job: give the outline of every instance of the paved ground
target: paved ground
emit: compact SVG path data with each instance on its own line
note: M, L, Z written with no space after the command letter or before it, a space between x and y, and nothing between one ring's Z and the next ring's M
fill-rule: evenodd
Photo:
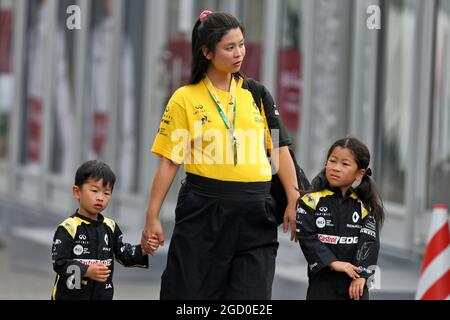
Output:
M49 299L54 279L54 275L51 270L45 271L41 268L24 268L24 263L17 263L4 243L0 248L0 300L26 300L30 299L45 300ZM280 236L280 249L278 254L276 275L273 286L273 299L300 300L304 299L307 287L306 268L306 263L301 255L297 244L290 243L285 237ZM384 255L380 255L381 284L379 290L372 290L371 299L413 299L420 266L418 262ZM158 299L160 282L161 267L159 266L151 270L127 269L117 264L115 280L115 300L147 300ZM42 252L38 255L50 256L48 252Z
M28 208L21 208L0 203L0 299L49 299L54 279L54 274L52 270L50 253L54 227L62 219L53 217L42 211L37 210L31 215ZM378 290L371 290L371 299L413 299L417 285L421 263L421 258L416 256L408 257L390 253L383 247L378 261L380 278ZM288 235L279 231L279 238L280 246L278 251L276 271L273 287L272 299L298 300L305 299L307 286L306 262L297 243L289 242ZM114 278L115 286L115 299L158 299L159 295L160 277L165 266L168 244L168 240L166 245L159 250L157 256L150 258L150 269L130 269L117 265ZM126 236L125 241L132 243L140 243L140 230L123 230ZM170 240L171 226L166 226L166 238ZM9 250L14 246L16 250Z
M17 268L12 265L11 257L5 247L0 248L0 281L1 285L0 294L0 300L49 300L54 279L54 273L38 272L21 268ZM153 280L139 281L139 279L126 279L118 277L115 281L115 300L135 300L142 299L147 300L158 299L159 293L159 280Z

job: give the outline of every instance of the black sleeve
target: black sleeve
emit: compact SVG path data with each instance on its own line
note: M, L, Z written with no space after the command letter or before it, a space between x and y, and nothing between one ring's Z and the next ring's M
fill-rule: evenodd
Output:
M56 231L53 239L52 254L53 269L62 279L67 280L68 277L74 274L74 267L79 269L81 278L83 278L88 268L88 266L81 263L82 262L77 261L72 258L72 253L74 244L74 240L63 226L59 226Z
M332 262L338 260L332 251L328 247L328 246L320 241L318 237L318 233L316 232L315 215L314 211L301 200L299 200L299 204L297 207L297 236L302 251L308 263L309 273L314 274L326 267Z
M123 242L123 235L118 225L116 224L114 232L114 249L115 259L125 267L135 267L148 268L149 263L148 260L148 255L142 255L141 245L133 245Z
M267 89L262 85L262 93L261 97L265 115L267 120L268 126L273 134L273 130L278 130L278 140L272 133L272 140L274 148L292 145L290 140L289 136L280 116L279 112L273 98Z
M374 274L376 268L379 250L380 246L379 229L378 222L373 211L364 218L363 227L360 231L356 255L354 261L354 265L362 268L360 275L363 277L367 278Z

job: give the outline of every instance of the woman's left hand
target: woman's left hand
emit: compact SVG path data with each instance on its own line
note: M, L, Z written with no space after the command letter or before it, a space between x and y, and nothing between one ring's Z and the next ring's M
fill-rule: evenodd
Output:
M291 230L291 235L290 240L293 241L297 242L296 229L296 204L288 203L288 205L285 211L283 222L283 232L285 233L289 230L289 226Z
M361 299L360 298L363 294L364 288L366 281L366 279L361 277L353 280L352 281L349 287L349 293L350 299L357 300Z

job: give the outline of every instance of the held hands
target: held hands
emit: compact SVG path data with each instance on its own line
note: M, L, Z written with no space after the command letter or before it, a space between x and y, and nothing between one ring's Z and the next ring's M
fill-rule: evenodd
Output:
M106 282L111 272L111 270L109 270L109 268L102 264L98 263L95 264L91 265L90 265L87 270L85 276L86 277L99 282Z
M350 299L357 300L361 299L360 298L363 294L364 288L366 281L366 279L364 278L353 279L352 281L349 288L349 293Z
M147 242L146 248L143 247L141 246L142 251L142 255L146 255L149 254L153 256L154 256L159 246L159 241L156 235L153 235ZM149 249L148 252L146 249L150 248Z
M355 280L356 279L360 278L358 272L360 269L352 264L348 262L340 261L334 261L329 264L329 265L332 269L338 272L344 272L351 278Z
M142 232L141 241L141 245L143 252L147 253L153 256L155 255L157 250L160 245L164 245L164 235L162 227L159 219L147 224Z

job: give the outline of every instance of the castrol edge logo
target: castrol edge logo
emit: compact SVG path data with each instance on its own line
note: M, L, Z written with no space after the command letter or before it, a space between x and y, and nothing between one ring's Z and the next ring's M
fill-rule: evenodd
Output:
M354 244L358 243L358 238L357 236L353 237L342 237L330 235L320 234L318 234L318 238L322 243L335 244Z
M110 266L112 262L112 259L101 260L91 259L73 259L85 265L89 265L88 266L100 263L106 266Z

